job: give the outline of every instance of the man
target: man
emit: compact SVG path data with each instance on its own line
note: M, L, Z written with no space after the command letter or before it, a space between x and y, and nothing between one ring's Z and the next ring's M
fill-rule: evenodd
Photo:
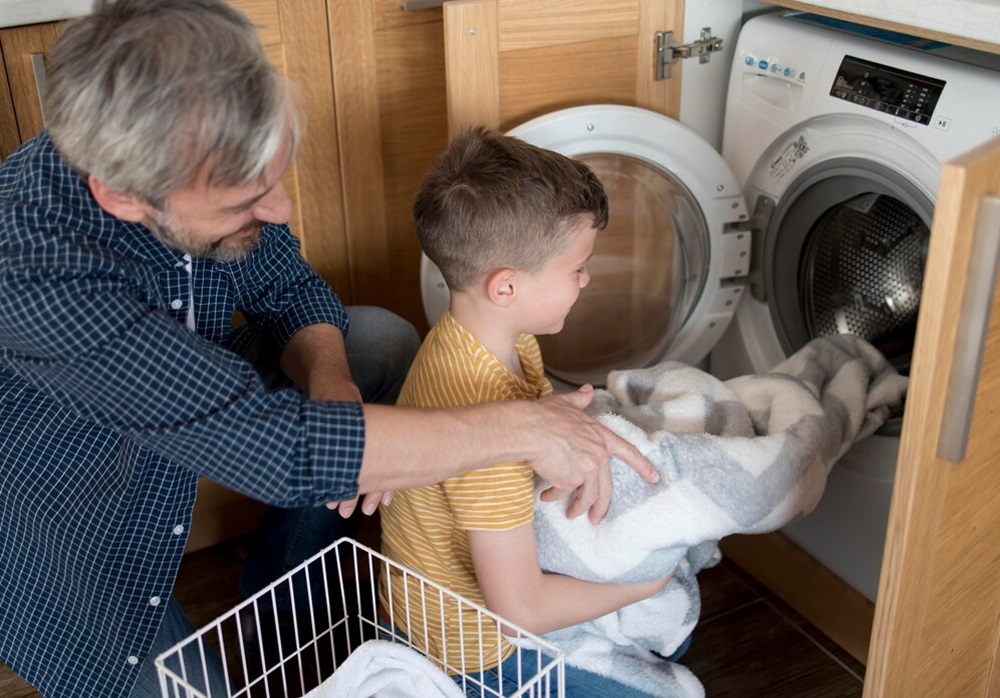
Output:
M405 345L371 371L352 366L348 358L378 355L387 343L413 344L412 328L385 313L357 312L355 325L389 327L364 338L348 332L348 313L325 283L308 267L285 223L291 206L280 180L299 143L299 119L281 78L267 61L246 17L219 0L98 0L91 16L67 28L52 51L46 99L47 129L0 165L0 575L0 657L48 697L156 695L153 657L191 629L170 594L190 524L198 476L204 476L289 512L293 555L307 556L298 535L325 503L344 501L350 510L358 493L370 493L366 510L391 491L436 481L500 461L524 460L553 485L552 498L572 495L567 514L601 517L610 498L609 455L620 456L651 480L654 469L628 444L583 415L590 391L539 401L449 410L416 410L360 402L393 392L411 355ZM252 336L267 336L280 354L280 368L298 387L271 390L245 357ZM247 319L246 331L231 332L230 320L237 307Z

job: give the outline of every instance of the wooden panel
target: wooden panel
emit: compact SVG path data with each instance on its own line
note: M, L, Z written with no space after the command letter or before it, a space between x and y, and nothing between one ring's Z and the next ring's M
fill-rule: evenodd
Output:
M19 135L2 51L2 45L5 32L0 30L0 160L6 159L21 143Z
M223 540L248 533L256 529L259 523L265 507L262 503L248 498L205 478L199 478L198 493L193 513L193 523L184 552L190 552L212 546Z
M672 2L642 2L640 8L636 57L636 86L635 105L661 113L676 119L679 119L683 60L672 65L671 80L657 80L654 60L657 55L655 38L658 31L672 31L676 42L680 44L695 37L683 37L685 4L683 0L676 0Z
M388 264L393 282L384 291L382 303L422 329L426 327L419 290L420 249L415 234L412 218L413 199L425 175L447 144L447 136L443 32L442 21L395 25L387 30L377 32L378 73L382 147L385 183L385 210L389 248Z
M679 112L680 70L675 70L672 79L656 82L653 67L656 31L677 30L683 23L683 2L679 0L619 0L610 3L585 0L549 0L539 3L519 3L514 0L468 0L445 5L445 31L449 126L450 134L473 122L505 130L533 117L562 108L595 103L638 105L674 116Z
M448 132L452 138L470 125L480 124L493 129L500 128L500 91L498 23L496 0L468 0L451 2L445 6L444 29Z
M341 175L345 206L345 219L351 280L351 302L378 304L386 288L392 283L386 262L389 254L386 226L383 161L380 139L381 134L373 9L371 2L330 2L330 36L332 49L338 135L339 142L348 145L341 152Z
M580 43L546 46L520 51L501 52L500 57L500 117L501 129L507 130L531 118L566 107L598 103L634 105L636 97L636 38L634 34L628 37L604 39Z
M47 58L57 35L64 24L62 22L16 27L3 30L2 49L10 86L10 92L15 114L19 137L22 142L38 134L44 128L40 102L31 61L31 54L41 54Z
M521 0L498 0L498 22L503 28L500 37L499 48L500 52L599 40L614 37L632 37L636 36L639 2L635 0L608 2L604 0L547 0L528 2ZM592 66L587 65L585 73Z
M959 465L937 457L948 385L956 365L959 320L967 309L965 297L981 197L1000 196L1000 141L994 141L943 167L931 235L896 477L894 487L865 695L870 697L919 696L986 696L995 657L1000 609L1000 584L996 581L1000 559L1000 457L1000 423L997 419L1000 389L1000 286L989 289L981 304L993 299L966 456Z
M972 48L993 53L1000 53L1000 43L992 43L909 25L903 25L893 22L819 6L795 0L765 0L768 4L815 13L865 25L904 33L933 40Z
M875 610L874 604L781 534L777 532L763 535L736 535L725 538L720 546L726 558L740 566L859 661L865 662L868 654L872 624Z
M283 59L287 75L297 87L297 97L306 116L304 136L295 164L290 173L297 200L299 225L292 226L302 240L303 254L317 272L341 293L345 302L351 302L350 273L343 199L335 101L326 5L323 0L285 0L280 4L283 38Z
M436 7L410 11L405 11L400 0L372 0L376 32L402 26L411 26L417 24L438 24L442 22L443 11L441 7Z
M230 0L232 4L240 9L256 25L258 38L265 47L280 46L283 42L282 30L279 17L279 0Z

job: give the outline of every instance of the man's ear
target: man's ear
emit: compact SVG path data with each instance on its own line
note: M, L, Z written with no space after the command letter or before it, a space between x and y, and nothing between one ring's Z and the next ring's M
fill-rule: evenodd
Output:
M93 175L89 175L87 180L89 188L95 200L103 210L111 215L128 222L140 222L146 219L152 208L150 204L129 193L116 190L109 187L102 181Z
M516 294L516 270L512 268L507 267L495 270L487 275L485 280L487 296L491 302L500 307L508 307L513 300Z

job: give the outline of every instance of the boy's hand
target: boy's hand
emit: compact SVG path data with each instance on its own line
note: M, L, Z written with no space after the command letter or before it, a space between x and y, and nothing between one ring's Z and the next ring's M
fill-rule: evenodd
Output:
M572 495L573 499L567 509L567 516L573 518L589 510L589 519L595 523L605 516L609 506L613 487L609 466L609 457L616 456L650 483L659 482L659 475L652 463L646 459L636 447L582 411L593 400L594 392L593 386L585 385L575 392L551 397L534 403L548 409L550 414L541 421L548 434L547 442L542 447L549 449L531 462L537 473L554 485L540 495L544 501L553 501ZM568 468L566 464L573 464L574 468Z

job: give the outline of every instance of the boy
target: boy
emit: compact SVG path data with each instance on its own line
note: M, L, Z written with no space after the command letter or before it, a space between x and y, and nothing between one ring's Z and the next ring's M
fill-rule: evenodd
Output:
M544 374L539 347L533 335L557 333L589 277L587 267L597 232L607 223L607 199L600 181L583 163L477 127L454 140L424 182L413 205L417 232L423 251L439 267L450 289L450 307L427 335L398 399L401 406L452 407L497 400L539 399L553 392ZM637 584L598 584L542 572L538 565L533 526L533 472L521 462L500 464L432 486L397 492L382 514L383 551L389 557L535 634L540 634L596 618L659 592L670 578ZM494 633L480 640L475 614L457 619L426 618L405 599L405 583L393 580L393 621L421 647L463 664L465 674L476 674L511 656L515 648ZM598 675L567 666L566 696L632 696L635 691ZM501 672L508 679L518 678L516 666Z

